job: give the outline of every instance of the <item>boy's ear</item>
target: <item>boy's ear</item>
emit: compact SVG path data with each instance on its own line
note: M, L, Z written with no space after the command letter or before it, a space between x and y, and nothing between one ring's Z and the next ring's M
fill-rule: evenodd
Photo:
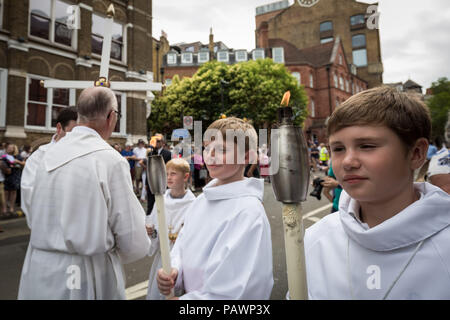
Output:
M414 145L411 149L410 151L411 163L411 169L414 170L421 168L425 162L427 158L427 153L429 144L427 139L423 138L421 138L416 141Z

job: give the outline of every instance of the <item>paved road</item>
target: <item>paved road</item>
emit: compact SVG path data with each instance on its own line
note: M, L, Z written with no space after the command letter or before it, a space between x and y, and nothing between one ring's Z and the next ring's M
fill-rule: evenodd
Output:
M29 230L23 217L19 219L0 221L0 226L6 231L0 234L0 299L16 299L22 266L29 240ZM271 299L284 299L287 289L287 281L285 261L284 240L281 213L281 204L276 201L270 183L265 183L264 205L271 227L272 235L273 257L274 287L272 292ZM153 259L148 257L125 266L128 299L144 299L146 294L148 275ZM307 228L324 216L330 212L330 205L327 199L318 200L308 196L307 201L303 203L303 211L305 228Z

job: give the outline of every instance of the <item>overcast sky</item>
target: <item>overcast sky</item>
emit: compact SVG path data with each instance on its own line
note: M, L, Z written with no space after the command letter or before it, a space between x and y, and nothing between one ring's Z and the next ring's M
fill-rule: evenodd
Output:
M404 82L410 78L426 88L430 87L432 82L441 77L450 78L450 0L379 0L380 24L380 35L384 72L383 77L385 83L396 82ZM255 7L276 1L264 0L191 0L187 1L173 0L153 0L153 34L158 40L162 30L166 31L170 43L201 41L204 45L208 43L210 26L212 27L215 41L221 41L231 48L252 50L255 46ZM360 2L373 3L377 1L361 0Z

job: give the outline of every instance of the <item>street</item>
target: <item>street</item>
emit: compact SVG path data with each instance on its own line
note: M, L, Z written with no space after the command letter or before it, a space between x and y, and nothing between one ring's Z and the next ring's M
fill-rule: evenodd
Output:
M22 267L28 244L30 231L27 226L25 217L16 219L0 221L0 226L6 231L0 234L0 299L12 300L17 298L18 289ZM281 212L281 204L275 200L271 184L266 182L265 186L263 203L271 226L272 238L273 262L274 285L271 296L271 300L276 300L285 299L287 288L287 280L285 260L284 239ZM127 299L145 299L147 291L147 283L153 257L147 257L125 266L127 294ZM329 213L331 209L331 205L328 200L323 196L320 202L315 198L308 196L307 200L302 205L302 210L305 228L309 227L316 222ZM311 185L308 192L312 191Z

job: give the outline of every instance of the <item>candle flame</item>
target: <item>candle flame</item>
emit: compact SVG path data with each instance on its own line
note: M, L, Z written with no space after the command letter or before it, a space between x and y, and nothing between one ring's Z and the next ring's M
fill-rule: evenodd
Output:
M283 107L287 107L289 105L290 95L290 91L289 91L285 92L285 93L281 102L281 106Z

